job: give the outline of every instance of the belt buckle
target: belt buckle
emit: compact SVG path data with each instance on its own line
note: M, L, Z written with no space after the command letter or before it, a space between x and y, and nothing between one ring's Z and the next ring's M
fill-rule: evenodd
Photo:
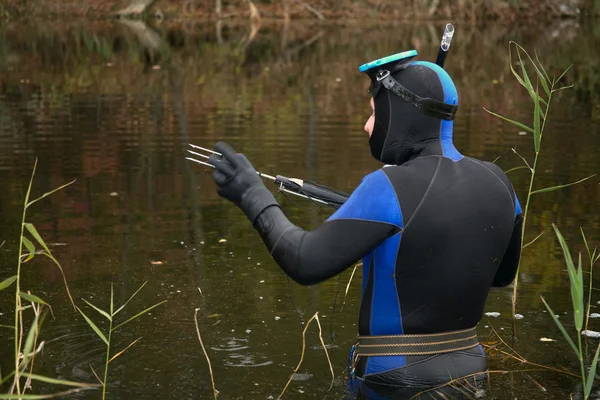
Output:
M358 359L359 350L359 346L358 342L352 346L351 349L348 362L349 378L354 379L356 375L355 372L356 367Z

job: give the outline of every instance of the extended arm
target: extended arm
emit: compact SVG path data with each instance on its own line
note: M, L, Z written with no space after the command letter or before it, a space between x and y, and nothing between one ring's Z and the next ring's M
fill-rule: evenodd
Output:
M264 185L253 167L243 154L239 154L226 144L218 143L214 148L223 154L223 158L213 155L208 161L216 167L213 176L219 194L236 204L246 215L260 235L274 258L282 269L293 279L300 284L308 285L323 281L337 274L350 266L372 251L387 238L399 232L402 225L399 205L387 178L383 172L379 171L366 177L361 184L335 213L320 227L312 231L306 231L292 224L283 213L273 195Z

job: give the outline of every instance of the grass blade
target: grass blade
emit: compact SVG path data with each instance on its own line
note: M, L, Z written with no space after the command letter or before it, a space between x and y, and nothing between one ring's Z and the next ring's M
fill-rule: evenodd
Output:
M534 102L534 146L536 154L540 152L541 136L542 134L541 129L540 118L541 114L539 98L538 89L536 88L535 94L532 94Z
M93 308L102 315L110 321L112 320L112 318L108 313L92 304L92 303L84 299L82 299L84 302Z
M38 333L38 327L39 313L35 312L35 316L27 336L24 347L22 351L23 357L21 364L23 366L27 365L29 360L29 356L34 345L34 340Z
M507 174L516 170L525 169L530 169L529 167L525 166L519 166L515 167L505 171L503 171Z
M489 113L504 120L513 124L531 133L535 132L534 131L533 129L517 121L515 121L503 116L488 110L484 107L483 108L484 110Z
M60 398L75 393L80 392L83 390L92 389L90 388L85 388L79 387L81 388L75 388L64 391L51 394L17 394L0 394L0 400L33 400L55 398Z
M545 231L542 231L540 234L531 241L523 246L523 248L525 248L531 245L536 241L543 235Z
M597 174L594 174L587 177L571 183L560 185L558 185L542 189L531 191L532 196L534 194L548 192L554 191L559 189L571 186L585 181L595 176Z
M582 268L581 251L578 258L577 280L574 286L575 291L577 295L575 300L574 309L575 313L574 317L575 321L575 325L578 332L580 332L582 328L583 324L584 315L583 294L584 290L583 281Z
M17 277L18 276L14 275L0 282L0 291L1 291L9 287L16 281Z
M537 53L535 53L536 58L540 66L540 68L539 68L524 48L516 43L517 42L513 42L516 46L522 50L529 59L531 63L535 69L541 83L547 95L550 96L550 90L546 82L550 79L549 78L545 72L542 65L537 56ZM544 73L541 72L543 71Z
M586 237L582 228L581 226L580 229L584 244L586 248L590 261L594 260L593 259L593 256L590 250Z
M78 382L66 380L57 379L35 374L27 373L23 373L22 376L30 378L37 381L53 384L77 387L97 387L101 386L97 384L93 384L82 382Z
M23 236L22 239L23 243L27 249L31 254L34 254L36 250L34 245L33 244L27 237Z
M108 341L104 334L100 331L100 330L87 316L78 306L77 309L82 315L91 328L93 329L104 342L108 347Z
M579 351L578 349L570 337L561 323L553 312L550 307L542 296L540 296L543 302L554 321L559 328L565 338L574 351L576 355L579 355Z
M119 313L137 294L146 284L147 282L146 280L137 291L133 293L131 297L120 307L112 314L113 316Z
M540 68L543 73L545 77L546 81L550 81L550 78L545 69L540 61L536 51L534 49L534 52L535 56Z
M568 71L573 65L572 63L559 77L555 82L555 84L559 82ZM557 89L559 90L563 89L561 88L562 89ZM556 89L555 91L557 91Z
M562 90L567 89L574 87L574 85L572 84L570 85L569 85L556 89L555 89L551 92L554 93Z
M20 292L20 296L27 301L29 301L35 303L47 305L50 306L46 302L37 296L23 292Z
M44 194L38 198L31 201L26 205L26 209L27 208L36 202L60 190L70 185L76 181L77 180L74 180L57 188L51 191Z
M112 331L113 331L126 324L137 318L142 315L148 312L154 308L168 301L166 300L163 301L158 303L140 312L134 316L130 318L129 319L113 328Z
M580 283L581 269L580 267L578 272L575 268L570 251L566 242L560 231L555 224L552 224L561 247L567 265L567 269L569 276L572 302L574 313L574 321L578 331L578 333L581 329L580 321L582 321L583 299L582 276ZM580 264L581 257L579 257L579 262Z
M600 343L597 349L588 373L588 376L586 381L585 390L585 398L588 398L590 396L592 388L594 381L597 365L600 351Z
M64 271L61 265L60 264L54 257L50 252L42 252L43 255L51 259L54 263L59 269L61 273L65 287L68 296L74 309L76 309L76 307L70 291Z
M14 326L4 325L0 325L0 328L6 328L12 330L14 330Z
M113 316L114 314L114 287L112 281L111 283L111 289L110 306L110 315Z
M30 233L43 248L50 254L52 254L43 240L33 224L31 223L25 223L25 226Z
M109 363L113 361L115 359L122 354L132 346L138 341L142 338L141 337L137 339L130 344L124 349L113 356L109 361Z
M521 65L523 69L524 74L524 78L528 80L527 81L526 83L522 77L516 72L512 65L512 52L511 47L509 42L509 66L513 74L521 85L527 89L530 94L531 94L532 89L531 84L528 77L526 72L524 69L522 62L521 61ZM518 50L517 48L517 53L519 53ZM520 59L520 54L519 57Z

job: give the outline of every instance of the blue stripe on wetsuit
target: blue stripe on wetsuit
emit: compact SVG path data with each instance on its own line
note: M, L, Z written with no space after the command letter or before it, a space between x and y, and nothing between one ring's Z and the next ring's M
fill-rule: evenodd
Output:
M403 334L401 312L396 284L395 272L398 250L401 238L401 231L395 235L387 239L368 255L363 258L363 286L362 291L364 295L372 257L374 258L373 283L373 294L370 313L370 330L372 335ZM381 169L366 176L342 207L335 212L328 220L347 219L380 222L396 225L401 229L403 225L401 208L394 188L386 175ZM406 366L405 357L401 356L382 357L370 357L365 373L370 374L383 372L391 369Z
M454 105L458 104L458 94L455 86L451 78L443 68L434 63L423 61L416 61L410 65L420 65L431 69L436 72L441 83L444 94L444 98L443 102L447 104ZM440 134L440 138L443 156L450 158L454 161L458 161L463 158L463 157L454 146L452 141L453 131L453 121L449 120L442 120L441 123Z
M516 193L514 194L515 204L515 216L517 216L522 213L522 209L519 201L517 197Z

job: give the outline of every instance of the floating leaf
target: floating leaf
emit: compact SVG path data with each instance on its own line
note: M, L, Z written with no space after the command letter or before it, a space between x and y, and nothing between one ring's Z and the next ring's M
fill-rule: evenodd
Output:
M7 288L13 284L16 280L17 279L17 275L14 275L0 282L0 291Z
M545 300L541 295L540 297L544 304L548 310L548 311L565 338L577 355L579 355L579 351L565 329L552 310Z
M108 341L105 336L100 330L87 316L78 306L77 309L82 315L91 328L93 329L104 342L107 346L109 345Z
M488 110L484 107L483 107L485 111L493 115L513 124L531 133L535 132L534 131L533 129L517 121L515 121Z
M227 241L226 239L221 239L217 242L219 243L223 243Z
M126 321L118 325L111 330L113 331L126 324L132 321L142 315L148 312L154 308L168 301L166 300L163 301L158 303L140 312L134 316L130 318Z
M540 193L555 191L556 190L574 185L585 181L595 176L597 174L594 174L582 179L575 182L570 183L546 188L537 190L531 192L531 194L535 194Z
M108 313L92 304L92 303L84 299L82 299L84 302L93 308L102 315L110 321L112 320L112 318Z

